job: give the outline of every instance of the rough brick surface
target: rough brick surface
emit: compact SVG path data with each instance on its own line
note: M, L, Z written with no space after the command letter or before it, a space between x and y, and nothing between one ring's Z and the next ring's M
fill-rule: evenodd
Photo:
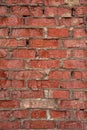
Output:
M0 0L0 130L87 130L87 41L86 22L84 16L87 16L87 0Z

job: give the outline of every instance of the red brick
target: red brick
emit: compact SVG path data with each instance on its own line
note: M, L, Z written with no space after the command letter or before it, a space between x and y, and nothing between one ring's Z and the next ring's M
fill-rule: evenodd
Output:
M13 29L12 32L12 37L39 37L43 36L43 30L41 29Z
M82 15L86 14L87 10L86 6L77 6L76 11L75 9L75 14L78 15Z
M18 4L16 3L23 4L42 4L42 0L31 0L33 1L25 0L20 1L22 0L6 0L6 3L11 4Z
M76 71L78 72L74 72L74 78L79 79L87 79L87 72L86 71L84 72Z
M75 99L79 99L80 101L80 99L85 100L87 99L87 91L83 92L74 92L74 97Z
M82 58L86 58L87 56L87 50L75 50L74 53L74 57Z
M21 101L21 108L39 108L37 109L41 108L45 109L44 108L46 109L47 108L51 109L49 108L55 108L55 101L51 99L41 99L43 100L39 99L25 99Z
M41 118L39 119L43 118L46 118L46 111L42 110L32 110L31 113L31 118Z
M68 8L60 8L59 6L57 14L59 17L71 17L71 10Z
M61 46L58 44L60 44L58 40L54 40L44 39L46 40L38 39L32 39L34 40L30 40L30 47L37 48L55 48Z
M7 47L5 48L10 47L22 47L26 45L24 41L25 40L21 40L11 39L0 39L0 46L3 47Z
M70 69L71 68L77 68L78 65L78 68L83 69L85 69L87 66L87 60L68 60L63 62L63 67L66 68Z
M58 6L62 4L63 4L64 0L50 0L52 1L48 0L45 0L45 5Z
M42 120L43 121L39 120L37 121L26 121L24 125L25 125L25 128L29 129L27 128L36 129L47 129L51 128L51 129L55 128L55 124L56 125L54 121L50 121Z
M59 127L59 128L64 129L84 129L85 128L83 124L83 121L82 123L77 121L76 122L74 121L68 121L66 122L60 122Z
M86 37L87 35L87 34L85 30L86 29L74 29L74 35L73 33L74 37L78 38L82 37Z
M17 49L13 51L12 56L14 58L35 58L35 51L33 50L23 49L17 50Z
M81 40L83 39L79 40L64 40L64 46L70 48L72 48L83 47L81 48L86 47L86 39Z
M22 99L27 98L43 98L44 96L44 94L42 90L37 91L36 89L36 91L34 90L35 91L29 90L26 91L24 90L20 91L13 91L12 94L12 98L24 98Z
M63 58L67 57L67 51L65 50L40 50L39 53L39 57L42 58Z
M28 118L28 110L14 110L16 111L12 111L12 116L15 118L22 119L20 118L24 119L22 118Z
M1 29L0 27L0 37L4 37L8 35L8 30L6 29Z
M32 80L28 82L28 87L33 89L37 89L44 88L42 89L48 88L46 89L54 88L58 88L59 86L59 81L53 80L40 80L34 81L36 80Z
M5 17L1 17L0 20L0 26L19 26L23 25L23 23L22 18L19 18L15 16L6 17L5 15Z
M86 104L87 106L86 102L82 101L74 100L61 100L63 101L59 101L58 104L58 108L72 109L86 109L87 108Z
M2 59L1 61L0 59L0 68L4 69L8 68L9 69L13 68L13 69L17 68L16 69L20 68L24 68L25 63L24 62L23 60L6 60Z
M0 70L0 78L8 78L9 76L9 75L8 71Z
M25 86L25 85L23 80L12 80L12 86L13 90L15 88L24 88Z
M57 24L55 19L53 18L48 19L50 18L26 18L26 25L32 26L36 27L34 26L56 26ZM42 23L42 21L43 21L43 22Z
M68 119L70 115L70 113L66 111L53 110L50 111L51 118L56 119Z
M76 26L81 27L82 27L84 23L83 19L81 18L63 18L59 19L61 27L62 26L69 26L67 27L71 26L78 27Z
M13 100L0 100L0 108L18 108L19 106L19 101Z
M33 60L29 62L29 66L32 68L58 68L59 64L59 61L57 60L48 60L50 61L46 60Z
M11 88L11 80L3 79L5 80L0 80L0 88L3 88L1 89L6 88Z
M0 111L0 120L6 120L10 118L10 111Z
M68 71L62 71L54 70L49 73L49 78L52 79L69 79L70 77L70 72Z
M10 92L6 90L0 90L0 98L9 98L10 96Z
M7 7L5 6L0 6L0 15L6 15L7 13Z
M48 16L53 17L57 15L57 8L55 7L45 7L45 15Z
M49 98L54 98L65 99L70 97L69 91L65 91L57 90L51 90L50 93L51 93L51 97Z
M76 111L75 114L75 119L82 120L87 120L87 111Z
M39 71L34 70L36 71L32 70L28 70L26 71L22 71L14 72L12 75L13 78L18 79L32 79L43 78L44 77L44 73Z
M3 49L0 49L0 58L3 58L7 56L7 51Z
M69 36L68 29L66 28L52 28L48 29L48 36L51 37L56 37L60 38L67 37Z
M5 130L9 129L7 130L12 129L16 129L21 128L21 123L17 121L11 121L13 122L7 121L3 121L5 122L0 122L0 129L7 129Z
M68 88L72 89L76 89L74 88L78 89L82 88L80 89L86 89L87 83L86 81L70 81L68 82L62 82L61 86L63 87L61 88L67 88L70 89Z
M34 17L38 16L42 16L42 8L41 7L33 6L14 6L12 7L11 8L12 14L20 16L36 16Z

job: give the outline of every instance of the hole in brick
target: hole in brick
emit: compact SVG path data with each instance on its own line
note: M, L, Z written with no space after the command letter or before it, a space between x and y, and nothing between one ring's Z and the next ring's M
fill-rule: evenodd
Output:
M75 76L74 75L74 71L71 71L71 77Z
M31 15L23 15L23 17L27 17Z
M84 111L84 109L79 109L82 111Z
M63 88L61 85L60 88Z
M38 57L38 52L36 51L35 57Z
M27 38L26 40L26 46L30 45L29 44L29 40Z
M43 16L45 12L44 9L42 10L43 14Z
M75 9L73 7L71 10L71 15L74 16L75 16Z
M10 36L11 30L12 29L8 29L8 36Z
M80 100L76 98L75 100Z

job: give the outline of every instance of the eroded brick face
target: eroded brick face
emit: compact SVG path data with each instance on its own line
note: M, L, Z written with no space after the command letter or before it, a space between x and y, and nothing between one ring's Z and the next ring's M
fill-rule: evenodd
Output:
M87 41L86 22L84 21L84 17L87 13L87 0L0 0L0 130L79 130L87 130Z

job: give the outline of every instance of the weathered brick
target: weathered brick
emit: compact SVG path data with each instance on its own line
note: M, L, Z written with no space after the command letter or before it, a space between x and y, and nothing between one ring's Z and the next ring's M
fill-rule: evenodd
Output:
M12 116L15 118L22 119L20 118L24 119L22 118L28 118L28 110L14 110L16 111L12 111Z
M50 6L54 5L52 6L58 6L62 4L63 4L63 0L50 0L52 1L48 0L45 0L45 5L52 5Z
M86 47L86 39L81 40L83 39L80 40L76 40L70 39L72 40L65 40L64 42L64 46L67 48L77 48L82 47L80 48Z
M52 90L50 91L49 92L49 97L52 98L53 98L66 99L67 97L67 100L70 96L69 91L65 91L57 90Z
M22 99L27 98L43 98L44 96L44 94L42 90L38 90L34 91L36 90L32 91L30 90L24 91L26 90L23 90L19 91L14 91L12 92L12 96L14 99L17 98L24 98Z
M48 31L48 37L56 37L60 38L67 37L69 36L68 29L66 28L49 28Z
M22 100L20 106L21 104L21 108L55 108L55 101L51 99L24 99L26 100Z
M48 19L50 18L26 18L26 25L37 27L35 26L56 26L57 24L56 20L52 18ZM43 22L42 23L42 21L43 21Z
M85 128L83 124L85 124L83 122L73 121L68 121L66 122L60 122L59 127L59 128L64 129L84 129Z
M14 58L35 58L35 51L33 50L23 49L17 50L17 49L13 51L12 56Z
M59 108L72 109L86 109L87 107L87 106L86 102L82 101L74 100L63 100L58 102L58 106Z
M41 29L27 29L23 28L25 29L13 29L12 32L12 37L39 37L43 36L43 30Z
M5 6L0 6L0 15L4 15L7 14L7 7Z
M63 118L68 119L70 115L70 113L66 111L53 110L50 111L51 118L56 119L65 119Z
M26 70L28 71L23 71L13 72L12 78L13 77L15 79L27 79L25 78L29 79L33 79L42 78L44 77L44 73L36 70L37 71L31 70Z
M39 55L40 58L63 58L67 57L67 51L65 50L40 50L38 55Z
M3 58L7 56L7 51L4 49L0 49L0 58Z
M22 16L24 17L29 16L36 16L34 17L38 16L42 16L42 8L41 7L33 6L12 6L11 9L13 15Z
M22 47L26 45L24 40L20 40L12 39L0 39L0 46L3 47L8 48L9 47L13 47L11 48L16 47Z
M78 68L83 69L85 69L87 66L87 60L66 60L68 61L64 61L63 65L64 63L63 67L68 69L73 68L77 68L78 65Z
M31 113L31 118L46 118L46 111L44 110L32 110Z
M87 83L86 81L70 81L66 82L62 82L61 84L62 88L67 88L70 89L68 88L72 89L76 89L74 88L78 89L83 88L81 89L86 89Z
M19 108L19 101L13 100L0 100L0 108Z
M9 122L11 121L2 121L4 122L0 122L0 129L17 129L21 128L21 123L17 121Z
M10 111L6 111L2 110L4 111L0 111L0 120L8 120L10 117Z
M19 26L23 25L23 21L22 18L19 18L15 16L11 16L9 17L3 16L5 17L1 17L0 20L0 26Z
M42 129L47 129L52 128L50 129L55 128L55 124L56 125L54 121L50 121L42 120L44 121L38 120L40 121L26 121L25 124L25 128L29 129L27 128L35 129L39 129L37 128Z
M57 60L48 60L50 61L46 60L33 60L29 62L29 67L34 68L58 68L59 66L59 61Z
M36 80L32 80L28 82L28 87L33 89L37 89L44 88L42 89L48 88L46 89L55 88L59 88L59 81L53 80L38 80L34 81Z
M70 79L70 72L68 71L62 71L54 70L56 71L51 71L49 74L49 78L52 79Z
M8 69L15 68L13 69L18 68L24 68L25 64L23 60L6 60L2 59L4 60L0 60L0 68L6 69L7 67Z
M60 47L60 42L58 40L54 40L44 39L46 40L40 39L32 39L34 40L30 40L30 47L35 48L53 48Z

